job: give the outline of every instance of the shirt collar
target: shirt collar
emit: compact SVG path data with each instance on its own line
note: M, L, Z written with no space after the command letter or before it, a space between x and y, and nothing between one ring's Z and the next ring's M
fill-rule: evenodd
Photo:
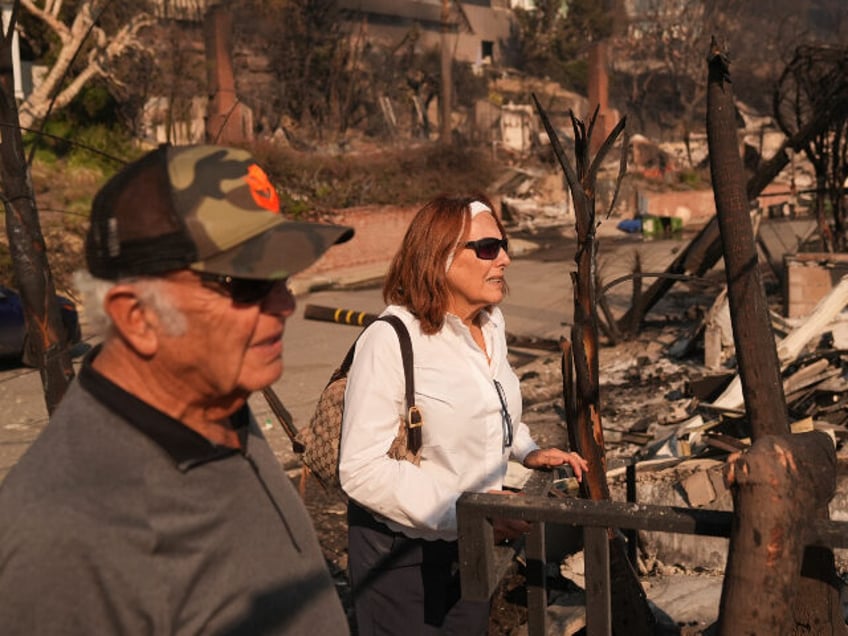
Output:
M83 360L78 380L81 386L97 400L155 443L169 455L180 470L184 472L202 464L231 456L240 452L246 452L248 439L250 415L246 404L229 418L238 435L242 450L216 445L195 431L136 397L108 379L93 368L92 362L103 346L98 344Z
M480 325L482 330L486 331L498 325L497 320L495 318L494 311L489 311L483 308L480 312ZM445 314L445 322L456 332L468 331L461 319L457 316L449 312Z

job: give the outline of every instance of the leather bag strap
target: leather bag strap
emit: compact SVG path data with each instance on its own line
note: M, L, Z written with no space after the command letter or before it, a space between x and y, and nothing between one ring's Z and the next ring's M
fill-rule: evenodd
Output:
M409 333L402 320L396 316L390 315L386 315L377 319L390 323L396 331L400 345L403 366L405 378L405 394L407 409L412 409L415 405L414 375L413 368L413 354L411 340Z
M396 332L400 345L405 382L405 397L407 409L405 421L408 432L421 427L423 423L422 414L415 404L414 374L413 363L413 352L410 335L404 323L399 317L392 315L385 315L376 319L390 324ZM356 344L354 340L342 363L331 378L329 384L342 377L346 377L352 364ZM420 434L416 433L410 442L410 448L416 453L420 447Z

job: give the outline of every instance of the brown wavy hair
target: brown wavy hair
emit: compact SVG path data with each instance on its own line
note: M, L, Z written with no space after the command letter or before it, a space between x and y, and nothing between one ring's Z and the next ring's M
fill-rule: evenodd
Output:
M449 256L457 244L465 243L469 234L471 218L468 204L478 200L494 211L494 207L488 197L482 194L459 196L442 194L430 201L419 210L411 221L403 240L390 265L383 287L383 298L386 303L404 306L418 318L423 332L430 335L437 333L443 325L449 299L449 293L446 281L446 264ZM504 227L497 215L493 214L502 236L506 235Z

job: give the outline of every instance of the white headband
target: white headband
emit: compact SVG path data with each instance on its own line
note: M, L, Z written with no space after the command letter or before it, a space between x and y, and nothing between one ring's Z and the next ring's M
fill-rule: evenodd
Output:
M493 211L485 204L479 201L474 200L468 205L470 213L472 219L478 214L485 211L486 212L493 213Z
M478 214L482 212L487 212L493 214L492 208L481 202L476 200L467 205L472 219ZM447 272L450 268L454 259L454 255L458 249L460 240L464 233L465 225L465 216L463 216L461 229L453 248L449 254L446 262L445 271Z

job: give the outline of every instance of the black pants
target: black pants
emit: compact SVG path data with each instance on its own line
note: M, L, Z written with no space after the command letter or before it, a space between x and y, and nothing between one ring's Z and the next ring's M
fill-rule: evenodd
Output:
M469 636L486 634L490 607L487 601L474 602L460 600L457 542L414 540L393 531L355 503L350 501L348 508L349 567L359 636L452 634Z

